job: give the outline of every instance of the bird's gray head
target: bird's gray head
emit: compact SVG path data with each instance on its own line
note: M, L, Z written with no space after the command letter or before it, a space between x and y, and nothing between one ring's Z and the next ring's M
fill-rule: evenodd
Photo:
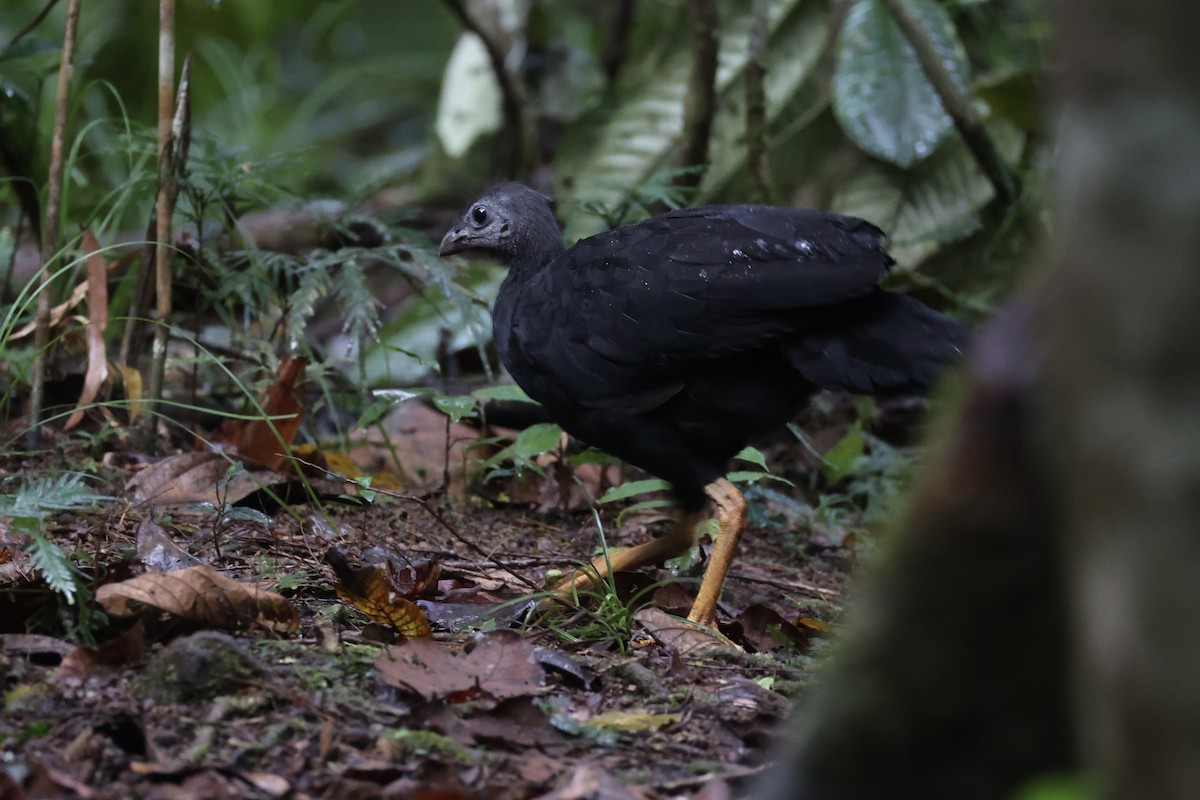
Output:
M511 266L541 266L563 251L562 233L545 196L520 183L511 182L497 185L486 191L469 204L463 214L441 241L439 254L445 256L471 250L493 254Z

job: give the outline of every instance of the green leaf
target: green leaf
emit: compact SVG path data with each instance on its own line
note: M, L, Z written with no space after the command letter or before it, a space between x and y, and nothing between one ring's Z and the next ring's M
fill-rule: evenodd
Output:
M520 387L514 384L504 384L480 388L472 392L472 396L481 400L515 401L534 402Z
M362 369L369 387L418 384L436 362L434 357L441 347L452 351L476 345L491 335L487 310L493 302L504 274L502 270L486 269L479 265L467 264L459 275L450 276L448 264L410 246L395 246L396 253L384 262L424 289L420 296L411 298L398 314L378 330L378 341L363 341ZM389 248L376 248L366 252L377 258ZM416 257L406 261L401 250ZM446 341L445 331L453 332L450 340Z
M617 517L617 525L623 524L628 515L647 510L666 507L673 505L671 501L667 499L651 499L635 503L621 510Z
M19 487L15 495L0 495L0 515L22 519L41 520L58 511L72 511L92 507L111 498L96 494L84 484L85 475L79 473L65 473L57 476L33 478Z
M596 503L601 504L614 502L643 494L670 489L670 483L661 479L653 478L627 482L609 489Z
M259 523L264 525L268 525L272 523L273 518L254 508L234 506L230 508L226 509L225 515L228 520L238 520Z
M374 401L366 407L353 427L353 429L361 429L373 425L381 419L384 415L399 404L389 399L382 399Z
M519 434L514 445L515 457L520 461L526 461L553 449L559 444L563 431L559 425L552 423L538 423L527 428Z
M598 464L608 466L621 464L620 460L606 452L593 447L589 447L581 452L570 456L567 459L568 464L573 468L589 464Z
M915 52L897 23L879 0L860 0L850 9L838 43L838 61L833 83L833 105L836 116L848 136L864 151L904 168L930 156L954 125L944 110L936 92L926 78ZM907 0L960 92L966 93L970 70L966 52L948 15L935 0Z
M476 398L470 395L460 395L458 396L434 396L432 401L436 408L449 416L453 422L458 422L475 412L477 405Z
M726 479L734 483L753 483L763 479L775 481L786 484L790 486L794 486L793 482L785 478L773 474L769 472L750 470L736 470L730 472L726 475Z
M1081 775L1066 773L1048 773L1030 779L1013 793L1013 800L1095 800L1101 796L1093 781Z
M854 473L865 451L865 442L861 427L861 422L856 422L839 442L822 455L824 460L821 467L824 478L830 484L835 484Z
M753 446L745 446L735 457L735 459L746 461L760 467L765 471L770 471L762 452Z

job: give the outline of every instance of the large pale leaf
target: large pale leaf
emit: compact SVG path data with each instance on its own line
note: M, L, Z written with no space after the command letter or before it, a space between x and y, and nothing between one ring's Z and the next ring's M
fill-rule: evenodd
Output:
M838 43L838 62L833 84L834 110L844 130L858 146L868 153L906 168L931 154L953 126L933 87L928 83L914 50L893 17L878 0L860 0L851 8ZM906 0L922 23L923 28L960 91L965 92L969 76L969 65L965 50L954 29L952 21L936 0Z
M447 154L456 158L464 154L478 137L499 129L501 122L501 92L484 45L477 35L468 31L461 35L447 63L440 96L435 127L439 140Z
M460 37L447 63L443 78L435 127L438 138L447 154L456 158L462 156L478 138L500 129L502 120L502 94L486 46L476 33L467 30ZM509 68L520 62L526 47L524 34L531 7L531 0L478 0L467 3L467 12L486 35L503 53Z
M597 114L582 117L564 143L557 165L561 185L559 196L567 209L585 200L611 207L619 205L652 174L667 166L680 147L684 133L685 102L694 58L683 43L670 52L649 54L642 63L631 65L616 98L606 104L602 121ZM774 0L767 8L770 33L767 87L768 113L776 113L811 68L814 55L809 44L828 23L828 3L802 3L798 0ZM743 145L740 156L723 156L724 145L739 135L723 129L735 119L740 131L745 122L733 110L742 106L743 92L741 79L750 56L749 37L753 20L751 3L733 1L721 3L720 52L716 79L720 109L714 124L713 157L727 159L718 166L725 177L745 158ZM575 214L567 223L567 240L597 232L604 226L599 218ZM809 31L791 19L802 4Z

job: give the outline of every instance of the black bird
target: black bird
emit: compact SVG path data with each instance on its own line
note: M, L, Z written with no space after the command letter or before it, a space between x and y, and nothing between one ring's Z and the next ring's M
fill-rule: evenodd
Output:
M501 360L518 385L570 434L670 482L683 515L668 535L611 555L612 570L630 569L677 555L689 547L708 495L716 504L720 533L689 619L712 628L720 591L745 520L745 499L723 476L732 457L754 437L784 425L818 388L873 394L926 392L967 341L967 327L909 297L877 287L894 261L884 249L882 231L864 220L812 210L754 205L720 205L677 210L581 240L568 249L546 197L517 182L491 188L471 203L440 244L440 255L483 250L509 265L493 311L493 336ZM583 570L559 589L593 582ZM598 558L590 574L607 575L606 559Z

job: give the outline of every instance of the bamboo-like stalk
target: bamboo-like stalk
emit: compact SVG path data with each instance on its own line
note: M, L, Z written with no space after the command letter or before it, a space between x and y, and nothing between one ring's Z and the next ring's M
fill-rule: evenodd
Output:
M756 0L753 7L753 18L749 38L749 58L745 72L747 165L757 196L755 201L769 204L773 202L767 139L767 114L764 82L766 75L766 54L769 35L768 0Z
M172 165L173 159L174 84L175 56L175 0L160 0L159 15L158 136L158 170L159 182L156 203L156 215L155 276L157 323L152 353L150 378L147 399L152 406L161 400L164 377L172 302L171 293L172 287L170 259L173 207L175 194L172 188L174 178ZM153 431L155 416L148 413L145 418L148 433Z
M689 26L691 47L695 61L690 81L685 110L685 144L680 166L686 167L707 167L712 124L716 106L716 79L719 50L719 43L717 38L718 12L715 0L694 0L689 5ZM682 177L680 183L698 187L702 179L702 170L697 170Z
M31 450L41 445L41 422L44 410L45 390L45 359L49 338L51 275L50 265L56 258L59 236L64 165L65 133L77 29L82 0L70 0L67 11L57 88L54 124L51 143L51 151L44 230L41 253L43 266L35 279L39 282L37 294L35 342L35 355L32 367L30 411L30 422L25 442Z

